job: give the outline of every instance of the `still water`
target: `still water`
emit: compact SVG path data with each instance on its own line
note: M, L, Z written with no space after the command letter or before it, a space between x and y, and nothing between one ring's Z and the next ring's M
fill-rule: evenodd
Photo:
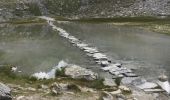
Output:
M113 60L111 61L119 62L123 63L126 67L135 69L136 73L148 79L152 79L156 78L165 71L168 76L170 76L169 71L170 73L170 36L152 32L147 30L142 29L138 27L130 26L117 26L113 25L110 23L96 23L98 24L92 23L82 23L78 22L80 23L68 23L60 24L59 26L71 33L73 35L99 48L99 50L103 52Z
M137 27L125 26L115 26L110 23L93 23L70 22L55 24L68 32L72 35L93 46L97 47L100 51L106 54L112 61L117 62L121 62L125 66L129 68L133 68L137 74L142 76L148 79L154 79L164 71L166 71L167 76L170 76L169 71L170 73L170 36L165 35L148 31ZM19 66L19 68L23 73L30 74L40 71L48 71L58 64L59 61L64 60L70 63L79 65L85 67L90 68L95 71L101 73L99 69L100 67L95 64L92 59L86 56L84 52L73 46L65 39L59 36L56 31L53 31L52 28L47 25L40 24L34 25L0 25L0 63L1 65L5 64L9 64Z

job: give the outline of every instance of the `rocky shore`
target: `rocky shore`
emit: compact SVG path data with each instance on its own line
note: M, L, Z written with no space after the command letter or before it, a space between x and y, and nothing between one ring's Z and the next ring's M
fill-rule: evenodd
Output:
M118 82L118 80L105 78L106 79L100 79L97 74L93 72L88 69L82 68L78 66L69 66L71 67L67 67L64 69L64 73L58 73L55 79L42 79L38 80L34 78L30 78L26 79L25 83L20 84L5 82L4 84L1 79L0 86L0 100L52 100L56 99L61 100L72 100L160 100L160 98L163 100L168 100L167 96L161 93L149 93L149 94L139 89L123 84L123 80ZM21 77L20 79L15 78L17 79L14 80L21 81ZM60 71L55 71L58 72ZM13 80L15 79L10 79Z

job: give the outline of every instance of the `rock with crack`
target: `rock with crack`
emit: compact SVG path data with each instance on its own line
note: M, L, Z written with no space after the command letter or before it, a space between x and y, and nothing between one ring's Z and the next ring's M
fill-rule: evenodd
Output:
M0 100L12 100L11 93L11 89L7 86L4 84L0 82Z
M94 80L98 78L98 74L91 71L91 70L80 67L76 65L71 65L73 66L67 67L65 69L65 75L69 76L74 79L83 79L90 80Z

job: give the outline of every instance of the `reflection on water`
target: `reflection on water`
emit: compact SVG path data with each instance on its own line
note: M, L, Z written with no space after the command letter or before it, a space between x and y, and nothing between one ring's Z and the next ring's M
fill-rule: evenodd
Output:
M133 68L138 68L138 70L136 70L140 75L156 77L164 70L170 71L170 36L163 35L140 29L141 28L126 26L114 26L110 24L104 23L97 24L83 23L66 23L58 25L60 26L64 29L69 32L73 35L88 42L97 47L102 51L112 58L114 62L115 61L118 61L124 63L126 67Z
M0 64L9 64L17 66L19 66L19 69L23 71L24 73L31 74L35 72L42 71L48 71L52 69L52 67L56 66L61 59L65 60L69 62L70 63L79 64L77 65L88 66L86 65L87 63L89 67L91 65L87 62L89 62L80 51L79 49L75 48L69 43L62 38L48 26L46 25L22 25L18 26L10 25L1 25L0 28Z

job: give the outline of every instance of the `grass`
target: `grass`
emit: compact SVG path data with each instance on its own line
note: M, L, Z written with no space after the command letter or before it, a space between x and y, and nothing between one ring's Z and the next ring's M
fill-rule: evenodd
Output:
M59 69L56 70L55 75L57 77L66 77L65 73L65 69L63 67L61 70Z
M6 83L16 84L20 85L24 87L27 82L27 86L29 84L30 87L38 88L38 86L42 85L40 84L48 85L48 86L55 82L63 83L67 83L76 84L81 86L85 86L91 88L98 89L102 89L106 87L103 83L103 79L98 79L90 81L89 81L85 79L73 79L69 77L65 76L63 76L63 69L60 74L56 74L58 75L57 78L53 79L43 80L37 80L36 78L28 76L17 74L13 72L12 73L10 69L11 65L6 65L2 67L0 67L0 77L1 75L0 81ZM70 88L71 89L75 88L78 92L79 91L74 85L70 85L69 89Z
M153 17L147 16L149 17L145 16L144 17L140 16L142 17L120 17L106 18L87 18L73 19L71 21L86 22L95 22L99 23L104 22L120 22L118 23L125 22L163 22L161 21L168 22L166 21L170 22L170 18L166 18L162 19L162 18Z
M31 18L16 19L12 19L12 20L7 22L7 23L14 24L30 24L35 23L33 24L37 23L42 24L42 23L46 23L46 21L42 19L35 17L33 17Z

